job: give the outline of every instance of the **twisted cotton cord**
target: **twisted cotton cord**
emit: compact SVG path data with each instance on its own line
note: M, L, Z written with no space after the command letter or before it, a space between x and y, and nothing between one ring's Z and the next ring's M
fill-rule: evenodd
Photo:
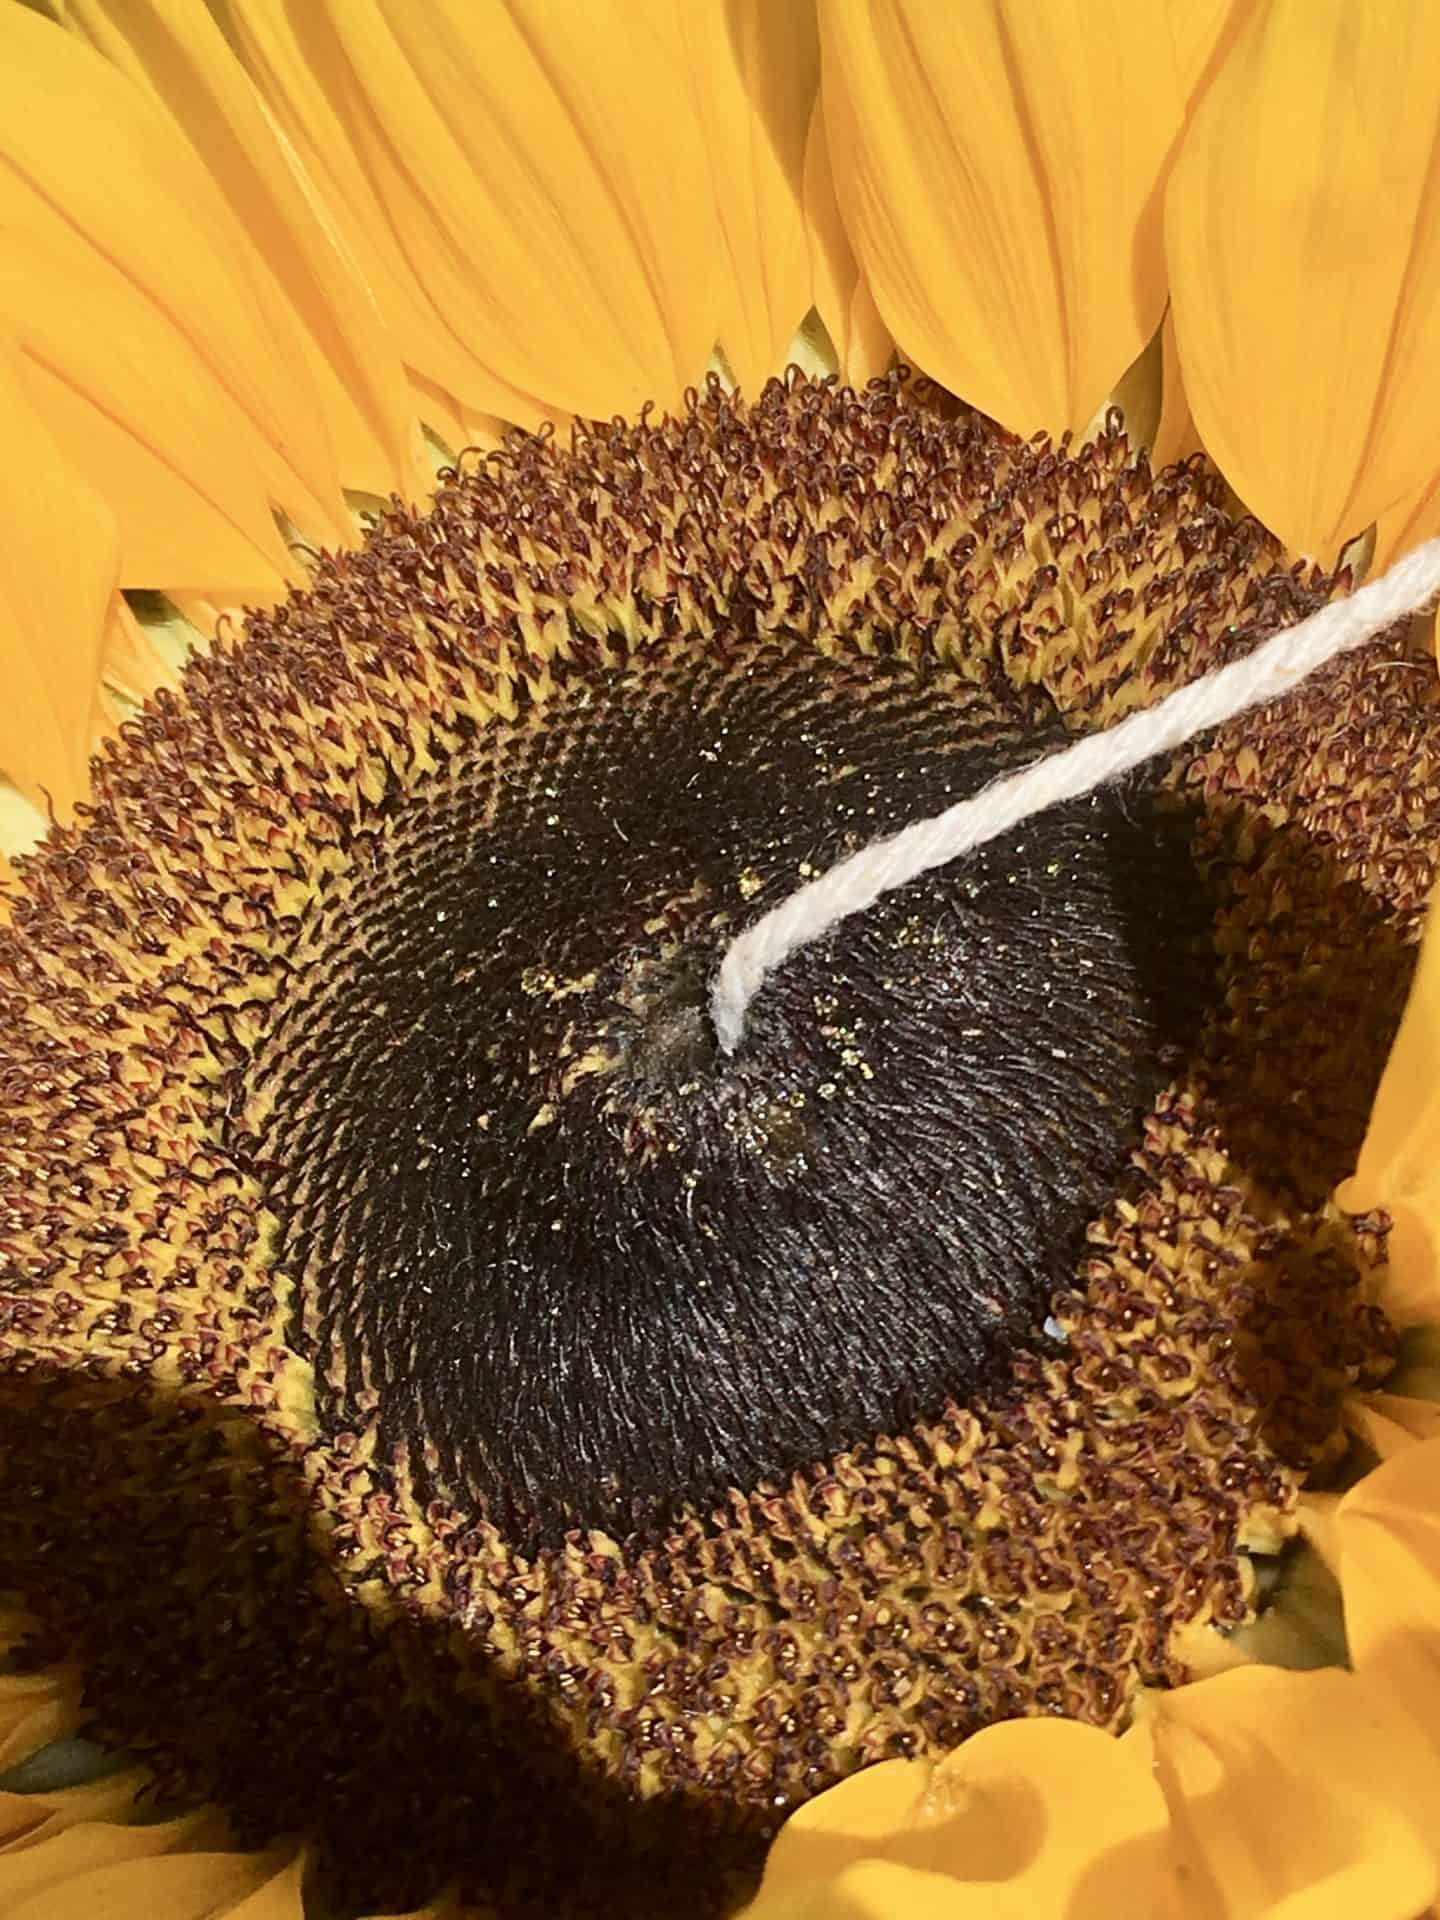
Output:
M1289 693L1310 674L1440 596L1440 538L1415 549L1375 581L1271 637L1244 658L1209 673L1150 708L995 781L973 796L860 850L792 894L734 940L725 954L711 991L711 1013L722 1052L733 1052L743 1033L747 1008L769 974L792 954L887 893L1005 832L1050 806L1091 793L1142 763L1251 708Z

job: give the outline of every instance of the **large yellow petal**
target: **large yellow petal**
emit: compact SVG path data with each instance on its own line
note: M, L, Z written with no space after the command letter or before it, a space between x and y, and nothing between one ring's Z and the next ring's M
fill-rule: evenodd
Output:
M753 395L785 363L786 349L812 303L810 256L804 210L806 144L819 86L819 47L813 7L808 0L706 0L677 10L710 162L723 247L723 271L717 276L715 332L740 387Z
M322 0L299 10L272 0L236 0L232 16L237 43L329 204L412 368L467 407L528 422L546 409L604 416L656 399L672 404L701 373L714 343L721 235L676 9L661 0L598 0L579 8L553 0L512 0L478 9L462 0L441 0L421 10L404 0Z
M201 1814L158 1826L131 1828L92 1824L57 1841L48 1826L7 1881L4 1854L0 1854L0 1891L8 1895L5 1920L170 1920L305 1920L304 1884L308 1859L301 1847L289 1852L283 1843L262 1852L209 1851L219 1830L213 1816ZM448 1895L393 1920L458 1920L458 1901ZM72 1789L72 1795L89 1794L98 1805L100 1782L95 1789Z
M834 1878L745 1911L747 1920L752 1913L756 1920L967 1920L1009 1914L1009 1908L987 1905L977 1910L951 1877L881 1858L865 1858L843 1869Z
M1338 1189L1339 1204L1357 1214L1384 1207L1392 1215L1385 1306L1392 1319L1401 1325L1440 1320L1440 919L1432 903L1408 1003L1378 1091L1355 1174Z
M808 136L805 163L805 208L810 247L813 303L834 345L842 378L857 388L885 370L893 357L893 343L856 260L837 202L823 106L817 102Z
M1025 432L1083 427L1159 325L1165 297L1157 194L1183 111L1170 18L1158 0L992 0L959 8L918 0L878 0L875 5L821 7L824 105L840 204L862 268L903 355L1006 426Z
M954 1911L997 1920L1025 1920L1039 1912L1063 1912L1072 1920L1106 1920L1125 1902L1159 1920L1169 1909L1164 1880L1165 1804L1147 1767L1130 1750L1095 1728L1066 1720L1013 1721L983 1730L941 1762L897 1856L934 1872L951 1873L964 1887L964 1901Z
M303 1889L308 1860L303 1850L298 1850L293 1858L236 1905L225 1912L225 1920L305 1920Z
M1379 565L1440 533L1440 470L1381 516L1377 524L1376 557Z
M81 1920L82 1915L100 1920L230 1920L246 1915L258 1891L264 1894L275 1869L273 1857L244 1854L195 1852L97 1865L84 1872L38 1886L6 1907L7 1920ZM300 1903L282 1891L283 1905L267 1897L254 1913L268 1920L300 1920ZM40 1859L49 1848L36 1851Z
M1343 542L1384 517L1433 477L1440 438L1440 103L1440 13L1425 0L1392 0L1375 16L1342 0L1269 0L1251 11L1197 107L1166 196L1166 244L1183 377L1201 436L1248 507L1295 550L1331 560Z
M291 317L252 264L255 256L195 154L157 105L71 34L22 8L0 10L0 314L22 347L29 394L62 447L114 512L122 541L122 580L154 586L203 584L270 592L287 564L272 523L272 504L313 537L343 539L350 532L333 455Z
M39 1845L7 1848L0 1852L0 1911L10 1920L25 1910L24 1902L67 1897L89 1876L131 1863L150 1864L160 1857L205 1845L216 1824L213 1817L200 1811L165 1821L123 1825L100 1821L79 1822ZM95 1911L79 1897L54 1909L69 1919ZM152 1903L144 1920L169 1911L162 1905Z
M349 128L354 120L363 118L357 85L335 31L319 5L296 11L280 0L239 0L239 4L216 6L227 33L262 96L285 145L297 155L301 176L312 183L326 222L372 294L407 367L434 388L462 396L464 405L527 425L538 424L545 412L532 397L519 394L476 358L467 338L453 330L390 224L386 206Z
M113 515L66 458L30 403L15 355L0 343L0 422L4 422L5 458L0 463L0 625L0 774L38 803L47 795L62 812L83 792L94 730L105 624L119 569L119 546Z
M256 267L274 280L276 301L285 301L301 320L304 353L347 487L384 495L394 489L416 492L425 478L400 358L380 321L370 294L326 230L249 79L207 9L185 0L64 0L64 18L173 115L262 257Z
M122 585L214 589L233 596L280 593L293 567L275 523L266 471L273 457L252 424L169 320L68 230L55 224L0 255L0 323L13 327L22 350L26 394L69 460L103 498L119 529Z
M986 1728L944 1759L922 1787L923 1772L902 1762L877 1767L795 1815L775 1841L760 1893L746 1920L849 1914L896 1920L934 1914L937 1920L1033 1920L1036 1915L1065 1915L1067 1920L1106 1920L1124 1910L1161 1920L1175 1911L1166 1881L1165 1804L1149 1770L1149 1756L1077 1721L1028 1720Z
M932 1778L933 1768L929 1762L892 1760L868 1767L807 1802L788 1818L770 1848L760 1893L745 1920L770 1920L772 1906L778 1914L780 1900L804 1896L830 1882L854 1862L878 1855L907 1824Z
M1169 1806L1172 1862L1184 1920L1412 1920L1426 1909L1440 1887L1431 1820L1421 1819L1421 1808L1440 1806L1440 1773L1410 1729L1373 1696L1361 1678L1329 1669L1300 1675L1252 1665L1156 1697L1151 1711L1120 1743L1151 1760Z
M1169 0L1168 11L1178 85L1188 114L1212 80L1237 33L1245 10L1244 0ZM1186 459L1201 447L1186 393L1175 338L1173 310L1168 304L1157 345L1160 356L1161 408L1151 449L1152 464L1157 468Z
M1209 83L1238 31L1245 8L1245 0L1167 0L1166 12L1172 41L1177 81L1187 107L1193 106Z
M1440 1439L1427 1439L1397 1453L1341 1498L1335 1523L1348 1643L1359 1679L1408 1716L1428 1746L1432 1774L1440 1773ZM1431 1806L1432 1824L1440 1801L1439 1787Z
M1440 1403L1392 1393L1378 1392L1347 1395L1343 1410L1346 1424L1383 1462L1419 1443L1440 1438Z

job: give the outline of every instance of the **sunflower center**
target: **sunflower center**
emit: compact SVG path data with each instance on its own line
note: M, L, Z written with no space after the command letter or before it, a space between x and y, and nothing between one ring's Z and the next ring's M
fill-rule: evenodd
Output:
M1353 1160L1413 963L1409 941L1435 876L1433 823L1415 830L1440 747L1418 635L1338 669L1137 789L1050 814L849 923L767 981L735 1055L717 1059L701 1002L729 939L816 868L1054 744L1161 698L1323 599L1194 462L1154 477L1114 433L1073 452L1013 441L893 379L859 395L794 380L746 405L710 390L684 417L525 439L445 480L426 514L387 509L361 551L325 558L310 589L200 654L97 763L95 809L22 866L0 948L0 1526L12 1583L83 1672L103 1738L141 1747L182 1796L215 1795L247 1844L305 1831L340 1911L412 1910L453 1878L482 1911L644 1915L734 1912L778 1814L872 1760L945 1751L995 1720L1060 1712L1119 1730L1139 1690L1185 1677L1185 1629L1238 1626L1253 1611L1250 1557L1284 1543L1299 1481L1338 1450L1343 1388L1382 1379L1395 1343L1327 1196ZM1188 840L1214 890L1196 994L1183 960L1203 905ZM1197 1022L1211 955L1219 1005ZM1048 1310L1066 1343L1036 1351Z
M1014 696L894 662L826 660L803 642L675 644L634 673L613 673L461 743L438 772L361 824L346 873L315 912L251 1074L246 1149L284 1226L279 1259L303 1279L296 1340L317 1359L323 1416L338 1433L377 1407L381 1444L408 1462L420 1498L470 1496L509 1530L555 1538L576 1524L642 1530L906 1424L977 1388L1039 1326L1166 1075L1170 1044L1194 1024L1199 971L1182 958L1205 913L1179 824L1110 796L1056 810L950 870L918 882L791 961L757 1004L743 1049L722 1061L707 1023L704 987L735 928L856 845L965 794L1045 745Z

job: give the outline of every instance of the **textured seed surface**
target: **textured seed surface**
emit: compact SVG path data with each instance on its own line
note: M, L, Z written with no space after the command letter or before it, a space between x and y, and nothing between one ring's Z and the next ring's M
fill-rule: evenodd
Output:
M291 975L241 1076L247 1103L226 1142L283 1223L274 1256L302 1289L289 1342L314 1360L321 1423L333 1435L374 1407L377 1451L409 1460L417 1496L479 1504L512 1538L558 1544L570 1527L655 1530L966 1398L1043 1322L1051 1293L1072 1275L1089 1220L1120 1180L1148 1109L1205 1011L1208 915L1184 820L1111 794L1056 811L954 871L916 884L793 963L766 993L739 1061L720 1059L708 1031L704 990L730 935L817 868L1053 743L1036 702L885 660L828 661L796 639L738 646L724 636L666 646L635 672L608 671L511 725L484 729L396 806L378 808L347 845L348 874L325 892L291 952Z
M105 754L92 816L23 866L0 960L0 1511L11 1577L44 1622L34 1654L77 1653L98 1730L143 1746L174 1790L216 1792L246 1837L309 1826L340 1895L404 1905L451 1871L508 1912L705 1913L735 1893L785 1809L871 1759L942 1748L1003 1715L1061 1711L1119 1727L1138 1686L1181 1678L1176 1629L1248 1616L1251 1553L1285 1541L1300 1480L1337 1453L1343 1387L1382 1375L1392 1344L1367 1281L1383 1222L1345 1225L1326 1198L1352 1158L1405 987L1437 845L1435 674L1420 637L1401 633L1157 773L1161 794L1060 818L780 981L732 1078L715 1074L694 992L717 937L887 806L898 816L979 765L1145 704L1323 598L1195 468L1154 477L1114 433L1074 456L1016 443L894 381L862 395L775 385L752 410L709 393L682 422L603 429L566 450L529 440L447 484L428 517L387 512L362 552L324 560L310 591L210 651ZM938 1227L922 1246L857 1206L845 1218L906 1306L814 1325L816 1265L798 1257L831 1215L804 1207L872 1163L901 1192L918 1155ZM1209 1012L1152 937L1174 902L1209 915ZM1012 977L1008 1160L993 1128L966 1154L967 1113L989 1086ZM1089 953L1112 1016L1090 1028L1036 984L1062 970L1069 995ZM776 721L776 765L707 727L751 700ZM1118 877L1173 847L1136 914ZM978 933L983 919L1026 951L1013 971ZM993 1341L979 1275L997 1275ZM668 1237L620 1255L658 1217ZM698 1297L723 1272L725 1314ZM773 1384L800 1368L803 1405Z

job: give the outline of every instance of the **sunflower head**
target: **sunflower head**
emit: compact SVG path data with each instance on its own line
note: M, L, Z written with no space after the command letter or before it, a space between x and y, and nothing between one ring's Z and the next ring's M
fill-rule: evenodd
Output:
M2 1517L16 1578L54 1635L81 1649L97 1726L151 1755L169 1791L217 1793L249 1837L305 1826L347 1895L404 1902L455 1872L482 1897L594 1902L620 1913L731 1898L784 1810L873 1759L943 1751L989 1721L1041 1711L1119 1725L1140 1685L1182 1678L1181 1629L1248 1617L1251 1552L1282 1544L1300 1476L1337 1451L1340 1390L1383 1369L1393 1346L1323 1195L1354 1149L1407 970L1376 896L1413 914L1420 894L1381 798L1360 816L1336 800L1335 705L1400 750L1431 722L1362 662L1128 790L1059 809L801 953L763 993L735 1058L718 1056L703 1014L704 984L732 933L845 850L1245 649L1259 630L1318 605L1329 583L1291 570L1199 464L1154 476L1116 426L1080 451L1017 441L898 374L861 393L792 377L749 406L711 386L678 417L527 438L445 474L432 511L383 510L360 551L321 558L312 585L199 656L97 762L95 803L22 865L3 972L4 1205L16 1280L6 1297Z

